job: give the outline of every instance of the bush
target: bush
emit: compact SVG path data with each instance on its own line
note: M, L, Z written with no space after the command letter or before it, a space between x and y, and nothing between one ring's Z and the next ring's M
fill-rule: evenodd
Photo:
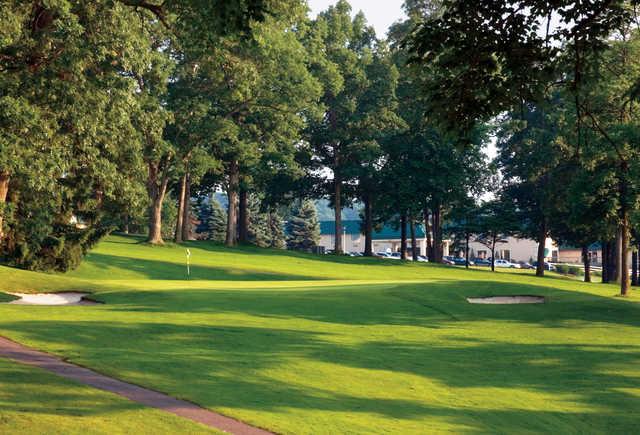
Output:
M556 271L561 274L568 274L569 272L569 267L568 265L558 264L560 265L556 265Z
M569 274L577 276L583 276L584 274L583 270L579 267L575 266L569 266L568 271Z

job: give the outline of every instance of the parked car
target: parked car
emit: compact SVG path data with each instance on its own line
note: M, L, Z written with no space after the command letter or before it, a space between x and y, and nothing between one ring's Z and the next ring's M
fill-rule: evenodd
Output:
M494 263L495 267L504 268L521 268L520 264L515 263L511 263L510 261L502 259L496 259Z
M522 269L534 269L537 268L530 263L526 262L525 262L521 262L519 263Z
M400 252L392 252L389 258L393 258L395 260L402 260L402 254L401 256ZM413 258L409 255L408 254L406 259L409 260L413 261Z
M361 252L350 252L347 254L351 257L362 257L364 254Z
M453 257L449 256L444 256L442 260L443 265L444 264L451 265L455 265L455 262L453 261Z
M420 262L429 262L429 260L427 256L419 255L418 254L418 258L417 261Z
M477 266L486 266L490 267L491 265L491 261L486 259L478 258L477 257L474 261L474 264Z
M556 267L554 265L547 262L544 262L544 270L551 271L556 271ZM532 266L537 267L537 262L534 262Z
M378 252L374 254L378 257L387 259L391 257L390 256L391 254L384 252Z
M461 257L453 257L451 260L453 261L455 265L464 266L466 266L466 259ZM474 262L470 260L469 261L469 265L474 265Z

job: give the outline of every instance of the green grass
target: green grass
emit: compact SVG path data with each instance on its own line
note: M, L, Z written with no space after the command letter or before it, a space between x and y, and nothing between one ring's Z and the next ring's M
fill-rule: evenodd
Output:
M16 364L0 358L0 433L11 434L29 434L34 433L55 434L117 434L164 433L219 433L203 426L167 413L145 407L115 395L73 383L39 369Z
M69 307L0 306L0 334L111 375L180 397L254 424L282 433L409 433L457 432L634 433L640 423L640 297L618 298L616 286L584 283L558 276L539 279L526 272L473 270L371 259L321 257L252 248L226 249L210 243L190 243L193 279L186 281L184 246L150 247L133 238L111 237L97 247L79 269L66 275L50 275L0 268L1 290L39 291L88 290L105 305ZM545 305L495 306L467 304L465 296L536 294L548 297ZM18 407L40 402L39 390L28 384L12 400ZM34 428L45 427L48 420L36 412L30 417ZM68 417L52 408L46 418ZM5 411L0 405L0 433ZM99 408L96 417L109 412ZM6 376L0 371L0 387Z

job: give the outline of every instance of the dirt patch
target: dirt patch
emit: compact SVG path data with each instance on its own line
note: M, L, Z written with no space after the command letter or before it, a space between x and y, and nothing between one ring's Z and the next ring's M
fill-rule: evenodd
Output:
M474 298L467 298L467 301L472 304L538 304L545 303L545 298L541 296L523 295L516 295L514 296L497 296Z
M18 298L20 298L9 302L9 304L24 305L43 305L48 306L71 305L95 305L97 302L84 298L90 293L76 292L44 293L26 294L28 293L7 293Z

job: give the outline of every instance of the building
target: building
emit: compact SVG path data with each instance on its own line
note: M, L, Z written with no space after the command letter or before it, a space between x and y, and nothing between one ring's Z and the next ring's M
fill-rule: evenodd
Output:
M533 240L508 237L496 245L496 258L517 262L531 262L537 260L538 243ZM401 243L400 229L386 224L380 231L374 231L372 238L373 252L399 252ZM343 225L343 252L363 252L365 247L365 237L361 230L361 220L344 220ZM320 221L320 228L321 232L320 245L326 250L334 250L334 243L335 221ZM469 245L469 252L470 258L488 258L492 256L490 248L472 239ZM422 225L417 225L416 230L416 238L420 255L427 255L427 239ZM443 256L453 255L464 256L464 246L457 245L459 249L455 251L451 240L443 240ZM545 252L545 260L549 261L558 258L558 248L551 238L547 238ZM408 248L410 248L410 237L409 230L407 230Z
M502 242L498 242L495 249L496 259L503 259L515 262L532 262L537 260L538 244L536 241L529 239L524 239L513 237L506 237ZM471 241L469 245L470 253L470 258L487 258L491 257L491 249L482 243L475 241ZM558 256L558 248L551 238L547 238L545 245L545 261L549 261Z
M558 251L557 262L561 263L576 264L583 264L582 253L582 248L566 245L562 245ZM602 248L600 243L595 243L589 246L589 252L591 256L591 265L600 265L602 261Z
M372 246L373 252L399 252L401 243L401 234L400 229L386 224L380 231L374 231L372 238ZM342 222L343 228L343 252L363 252L365 248L365 237L361 230L361 221L357 220L346 220ZM320 221L320 245L327 250L333 250L335 241L335 221ZM417 243L420 255L427 255L427 240L423 227L419 225L415 227ZM449 255L450 241L445 240L443 249L444 255ZM407 228L408 243L410 247L410 234Z

